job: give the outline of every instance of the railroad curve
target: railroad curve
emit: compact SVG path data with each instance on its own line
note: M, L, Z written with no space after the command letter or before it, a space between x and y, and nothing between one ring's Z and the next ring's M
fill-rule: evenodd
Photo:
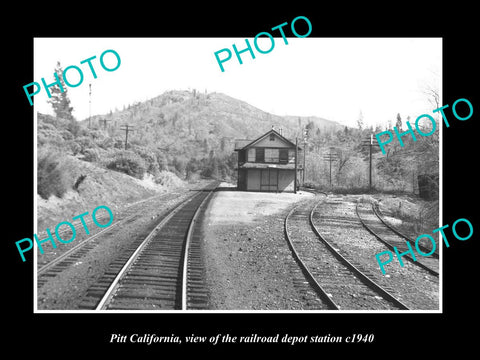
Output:
M313 288L332 310L408 310L409 308L389 292L377 284L345 258L322 236L312 219L316 207L326 199L323 199L307 209L296 206L287 215L284 223L286 239L296 260Z

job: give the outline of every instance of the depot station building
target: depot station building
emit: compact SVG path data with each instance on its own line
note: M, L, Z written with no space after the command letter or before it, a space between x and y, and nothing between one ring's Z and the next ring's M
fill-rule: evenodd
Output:
M244 191L281 192L296 192L299 182L300 174L303 170L302 166L298 160L302 158L302 149L292 142L284 137L273 129L254 140L235 140L235 149L238 153L238 178L237 189ZM297 184L297 188L295 186L295 181Z

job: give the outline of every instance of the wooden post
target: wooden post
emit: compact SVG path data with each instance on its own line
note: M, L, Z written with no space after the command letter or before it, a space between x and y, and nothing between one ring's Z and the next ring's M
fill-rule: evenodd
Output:
M133 126L127 124L122 126L124 127L120 129L126 131L125 148L125 150L127 150L128 138L128 132L131 131L135 131L131 128L133 128Z
M372 188L372 153L373 139L373 135L372 133L370 137L369 152L369 189L371 192Z
M89 85L89 126L87 127L91 128L91 82Z
M330 189L332 186L332 162L333 160L332 155L330 150L329 156L330 154L329 163L330 168L329 175L330 173L329 177Z
M302 183L304 187L305 180L305 176L306 168L305 170L306 162L306 136L304 139L304 144L303 161L303 166L302 179Z
M296 195L297 191L297 171L298 147L298 138L296 138L295 149L295 168L294 185L294 192Z

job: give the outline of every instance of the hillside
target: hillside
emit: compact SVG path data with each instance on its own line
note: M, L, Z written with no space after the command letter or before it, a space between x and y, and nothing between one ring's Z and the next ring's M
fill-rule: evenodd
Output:
M51 196L47 199L37 194L38 228L42 230L57 223L87 211L91 212L96 206L107 205L115 214L129 204L154 195L168 191L175 187L180 187L185 184L180 180L173 178L169 184L156 184L148 177L143 180L137 179L122 173L108 170L94 164L80 160L72 156L67 155L58 159L58 167L62 170L61 181L65 183L65 192L61 197Z
M202 93L194 91L169 91L157 97L144 102L131 105L122 110L101 116L96 116L91 119L91 127L105 128L103 120L107 120L106 128L110 129L109 133L120 140L125 138L125 132L118 129L122 125L132 125L135 131L129 134L129 143L134 144L140 144L162 149L169 155L183 156L186 158L208 156L212 150L217 154L228 155L233 149L235 138L255 138L275 126L276 129L283 128L283 134L290 139L302 136L302 130L309 122L313 122L315 126L325 130L333 130L344 129L341 124L317 117L279 116L270 114L244 102L233 98L221 93ZM88 120L82 121L85 125Z
M284 136L292 140L297 137L302 145L306 129L308 139L307 154L307 180L326 186L365 187L368 183L368 150L361 142L383 129L377 128L353 129L320 117L279 116L268 113L249 104L221 93L202 93L195 90L173 90L146 101L126 106L122 109L78 122L60 119L40 114L38 118L38 147L48 146L111 170L116 170L141 179L148 173L156 179L159 171L170 171L182 179L193 180L199 177L211 177L232 180L236 177L236 155L233 150L235 139L254 139L274 126L276 130L281 130ZM416 188L415 175L421 173L438 173L438 163L430 154L438 153L438 143L431 137L428 142L421 139L417 142L417 146L404 151L396 145L387 157L374 154L375 165L373 173L377 187L403 190ZM330 167L324 155L334 150L333 182L330 178ZM126 129L128 124L128 141Z

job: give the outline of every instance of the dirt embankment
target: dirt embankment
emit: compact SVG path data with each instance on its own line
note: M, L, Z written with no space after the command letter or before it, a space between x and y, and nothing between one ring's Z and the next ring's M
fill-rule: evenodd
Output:
M69 221L75 216L88 211L90 215L96 207L102 205L109 207L114 214L132 203L154 195L164 193L172 189L188 185L173 174L165 172L161 175L165 178L164 185L156 184L151 177L141 180L132 177L125 174L101 168L91 163L79 160L73 157L66 157L64 166L68 169L71 178L76 179L83 177L76 190L71 189L61 198L52 195L47 201L37 194L37 231L41 232L48 228L54 228L60 221Z

